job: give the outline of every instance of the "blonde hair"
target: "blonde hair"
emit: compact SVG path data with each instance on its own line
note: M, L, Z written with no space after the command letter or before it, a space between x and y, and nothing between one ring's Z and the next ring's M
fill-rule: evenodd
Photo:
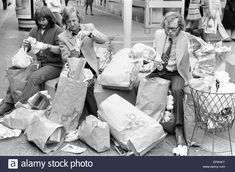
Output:
M62 23L66 25L66 21L68 20L70 14L74 13L75 12L79 21L79 23L84 19L82 15L80 15L80 14L77 9L77 8L69 6L70 7L66 7L63 9L62 16Z

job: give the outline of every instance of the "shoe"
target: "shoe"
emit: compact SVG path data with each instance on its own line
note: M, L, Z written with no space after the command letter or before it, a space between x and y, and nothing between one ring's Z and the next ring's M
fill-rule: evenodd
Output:
M95 14L91 13L92 16Z
M14 105L9 103L5 103L5 101L0 107L0 116L2 116L6 113L10 111L14 108Z
M188 154L188 147L185 145L179 145L175 148L173 148L172 153L176 156L187 156Z

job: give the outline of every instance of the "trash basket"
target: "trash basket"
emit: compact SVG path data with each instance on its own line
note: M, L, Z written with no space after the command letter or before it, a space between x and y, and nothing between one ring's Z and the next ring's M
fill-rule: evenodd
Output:
M198 90L191 87L190 88L194 104L195 118L195 122L196 124L192 135L191 140L192 141L196 126L199 127L203 128L207 131L211 132L213 135L217 132L224 131L228 131L230 147L231 154L232 156L232 149L230 133L230 128L232 127L234 120L235 114L234 116L235 106L235 93L213 93L205 91ZM213 153L214 151L214 136L213 138Z

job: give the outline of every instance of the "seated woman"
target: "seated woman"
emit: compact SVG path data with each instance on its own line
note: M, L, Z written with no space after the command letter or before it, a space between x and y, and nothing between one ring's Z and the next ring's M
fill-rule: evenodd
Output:
M28 99L40 90L40 85L49 80L53 79L59 76L62 69L63 64L60 52L58 36L62 31L60 27L55 24L55 20L51 11L46 7L44 6L37 9L35 13L35 18L36 26L32 28L28 36L34 38L38 41L43 43L40 51L36 55L37 59L40 64L40 68L35 71L31 73L25 86L18 100L22 104L26 103ZM14 107L14 102L17 102L12 97L10 87L8 88L4 102L0 107L0 116L7 112L11 111ZM24 39L22 46L30 52L31 45L28 39Z
M90 24L80 24L80 19L81 21L80 15L76 8L72 7L65 7L62 14L62 21L66 26L67 30L66 30L58 36L60 41L59 44L61 49L62 59L66 62L68 58L73 57L81 58L85 58L86 62L85 68L89 68L95 77L89 81L86 98L85 103L84 112L90 114L97 116L97 112L98 108L94 95L94 83L98 73L98 62L96 54L94 50L94 42L101 44L106 43L107 37L96 29L93 24L89 23ZM79 49L77 48L79 43Z

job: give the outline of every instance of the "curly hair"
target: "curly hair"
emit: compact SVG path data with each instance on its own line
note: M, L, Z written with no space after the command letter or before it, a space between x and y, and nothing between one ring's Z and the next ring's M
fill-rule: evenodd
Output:
M42 18L46 18L49 24L49 27L52 28L54 27L55 23L55 19L53 14L49 8L45 6L43 6L41 7L36 9L35 15L34 18L35 22L38 27L40 27L39 23L38 22L39 19Z
M67 6L69 7L65 7L63 10L62 15L62 22L65 26L66 25L66 21L69 19L69 15L73 13L74 11L76 13L79 23L80 23L83 18L75 7Z
M184 30L185 24L183 17L177 12L170 12L166 13L163 20L161 24L162 28L165 29L166 24L168 24L172 22L173 20L178 19L178 25L180 29L180 30Z

